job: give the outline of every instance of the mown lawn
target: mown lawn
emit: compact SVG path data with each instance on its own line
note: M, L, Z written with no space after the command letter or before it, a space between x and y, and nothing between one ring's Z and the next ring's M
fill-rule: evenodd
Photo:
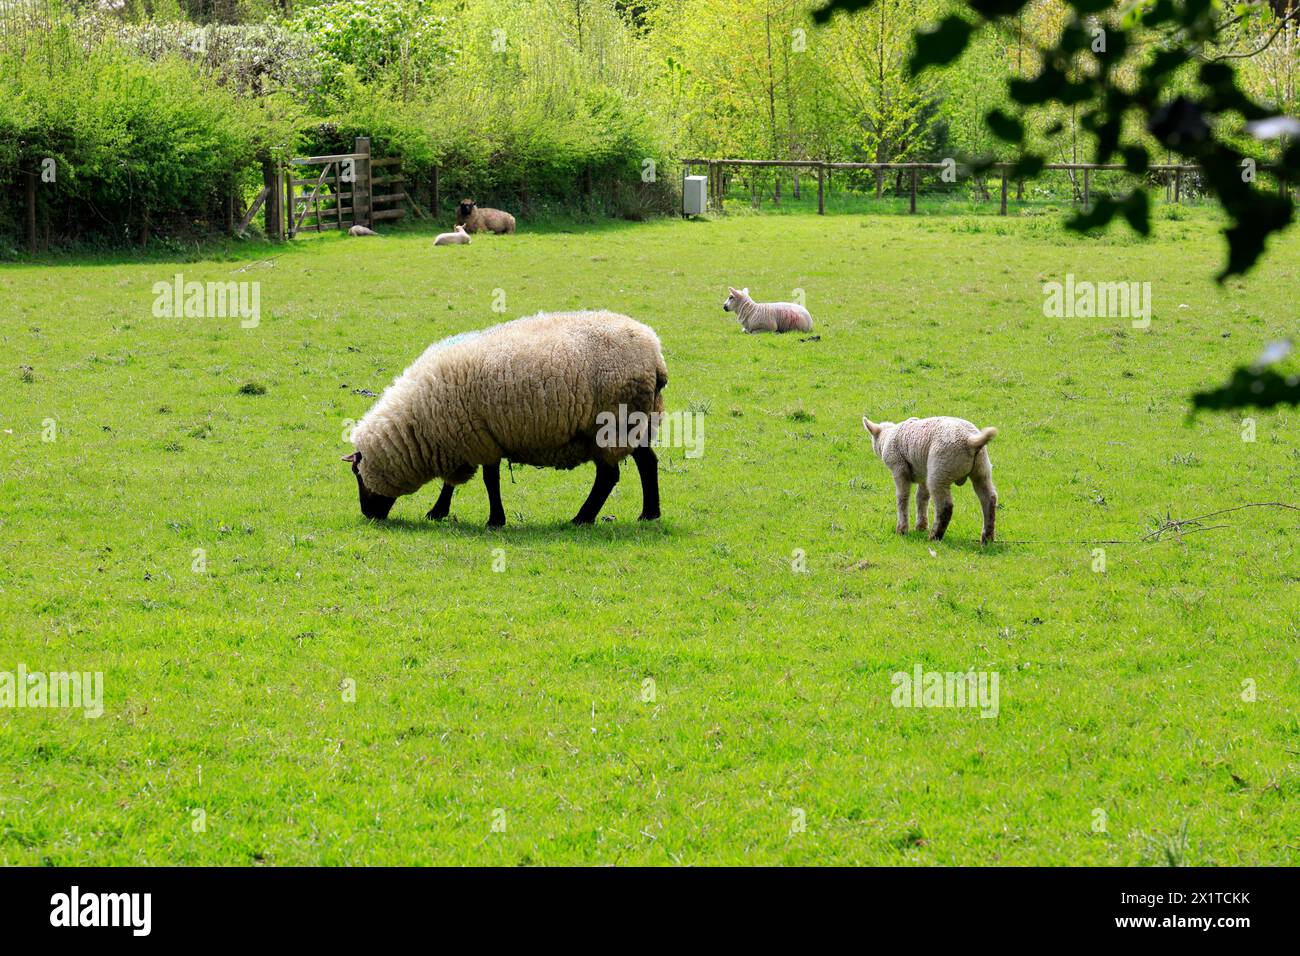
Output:
M0 709L0 863L65 864L1285 864L1300 861L1300 515L1268 507L1231 512L1179 540L1139 543L1157 515L1184 519L1249 502L1297 502L1300 447L1296 410L1256 414L1256 441L1243 441L1241 415L1186 417L1190 392L1220 381L1270 339L1295 332L1298 236L1293 229L1248 280L1214 285L1224 248L1207 211L1159 217L1154 241L1066 236L1057 217L785 215L550 229L435 251L429 230L358 241L332 236L183 257L107 258L0 265L0 669L104 671L106 713ZM502 483L509 526L489 532L481 482L457 495L454 525L423 522L437 488L400 501L384 525L361 519L342 433L428 341L536 310L611 307L656 327L669 365L668 409L706 412L704 456L661 451L662 523L637 526L640 490L631 462L596 528L569 527L592 475L516 468ZM947 541L894 535L893 484L859 424L863 413L880 420L949 413L1001 429L990 449L1001 500L998 544L981 552L976 498L963 486ZM1044 318L1042 283L1069 273L1083 280L1152 282L1153 320ZM154 318L152 285L180 273L189 281L260 281L262 321ZM997 672L1000 711L893 708L892 673L924 670ZM774 300L804 289L820 339L744 336L720 307L729 283Z

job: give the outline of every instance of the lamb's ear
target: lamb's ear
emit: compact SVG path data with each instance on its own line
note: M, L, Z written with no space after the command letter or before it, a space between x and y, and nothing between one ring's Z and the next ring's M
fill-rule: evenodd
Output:
M731 295L734 296L738 294L738 290L733 287L728 287Z
M865 429L874 437L878 436L881 431L881 426L871 421L868 417L864 416L862 422Z
M748 296L749 294L749 290L747 287L741 290L741 294L744 295Z

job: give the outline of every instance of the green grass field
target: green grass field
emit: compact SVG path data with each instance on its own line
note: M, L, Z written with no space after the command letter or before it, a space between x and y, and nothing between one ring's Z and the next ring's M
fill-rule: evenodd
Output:
M1210 212L1160 214L1154 240L1068 236L1055 217L790 215L548 228L435 251L427 229L356 241L332 235L174 257L58 260L0 267L0 669L103 671L105 712L0 709L0 862L12 864L1286 864L1300 861L1300 520L1295 512L1253 507L1206 521L1217 528L1141 544L1157 517L1188 518L1250 502L1295 502L1300 460L1296 410L1256 414L1256 441L1243 441L1241 415L1187 416L1191 391L1218 383L1271 339L1294 333L1299 233L1285 236L1248 280L1213 284L1225 252ZM507 528L489 531L481 481L456 496L453 525L423 522L437 487L398 502L387 524L361 519L343 431L429 341L522 314L606 306L656 327L668 362L667 409L705 412L704 456L661 450L662 523L637 526L641 490L630 460L598 526L569 527L593 472L503 471ZM961 487L946 541L894 534L893 484L859 424L863 413L879 420L952 413L1001 430L990 449L1001 500L997 544L981 552L975 495ZM1042 283L1076 279L1151 281L1154 315L1148 330L1123 319L1045 319ZM152 286L181 272L188 281L260 281L262 320L154 318ZM1000 711L893 708L892 673L924 670L997 672ZM772 300L804 290L821 338L745 336L720 306L730 283Z

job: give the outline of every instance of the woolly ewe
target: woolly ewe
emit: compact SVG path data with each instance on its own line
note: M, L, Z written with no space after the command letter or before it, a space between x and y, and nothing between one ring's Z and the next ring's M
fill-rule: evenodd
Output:
M929 536L931 540L942 540L951 518L953 505L950 485L963 485L969 476L983 511L982 545L994 540L997 494L991 476L992 467L986 446L998 432L996 428L979 429L970 422L959 418L943 416L922 419L910 418L901 423L874 423L864 416L863 425L871 435L873 450L893 473L897 491L898 533L906 534L912 482L917 482L917 529L926 530L929 499L935 499L935 526Z
M484 231L500 234L514 233L516 226L515 217L507 212L491 208L479 208L474 199L463 199L457 208L456 224L464 227L470 233Z
M656 456L650 445L654 435L643 430L609 439L602 434L601 421L609 416L662 415L662 392L668 375L655 331L623 315L603 311L539 314L434 343L390 385L353 431L354 454L346 456L357 479L362 514L369 518L385 519L397 497L413 493L436 477L445 483L429 518L446 518L454 488L470 480L481 465L489 500L489 527L506 523L498 486L500 460L565 470L593 461L596 468L594 487L573 521L580 524L593 522L619 478L619 461L630 453L637 466L643 491L642 521L660 517Z
M457 225L452 232L439 234L435 239L434 244L436 246L456 244L468 244L472 241L470 237L466 232L463 226Z
M735 312L745 333L764 332L811 331L812 325L811 316L803 306L790 302L767 303L757 303L750 297L748 288L741 290L729 288L730 295L723 304L723 311Z

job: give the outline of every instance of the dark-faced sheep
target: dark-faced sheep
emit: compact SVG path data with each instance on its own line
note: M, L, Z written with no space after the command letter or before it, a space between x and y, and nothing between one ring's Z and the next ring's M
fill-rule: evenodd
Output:
M472 199L463 199L457 208L456 223L470 233L481 232L491 232L497 234L513 234L516 228L515 216L501 210L477 206L476 201Z
M357 479L362 513L368 518L385 519L398 496L411 494L435 478L445 483L428 519L447 518L454 488L470 480L481 466L489 501L489 527L506 523L499 488L500 460L567 470L594 461L595 482L573 523L593 523L619 478L619 462L630 453L637 466L643 491L642 521L660 517L656 456L652 448L653 424L663 412L662 393L668 377L659 341L652 329L625 316L603 311L540 314L449 338L431 346L389 386L352 432L356 452L346 457ZM651 423L650 428L613 429L608 425L612 420Z

